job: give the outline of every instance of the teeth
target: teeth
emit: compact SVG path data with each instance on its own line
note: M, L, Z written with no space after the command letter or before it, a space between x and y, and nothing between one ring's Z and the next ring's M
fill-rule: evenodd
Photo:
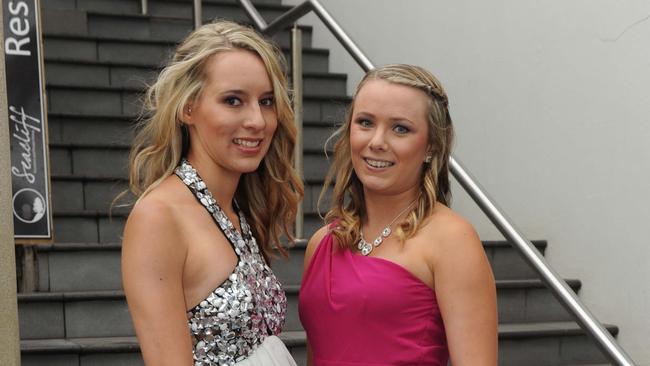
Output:
M387 161L375 160L369 159L365 159L366 162L371 166L377 168L383 168L394 165L394 163Z
M257 140L253 141L236 138L232 141L236 144L240 145L244 147L256 147L260 145L261 140Z

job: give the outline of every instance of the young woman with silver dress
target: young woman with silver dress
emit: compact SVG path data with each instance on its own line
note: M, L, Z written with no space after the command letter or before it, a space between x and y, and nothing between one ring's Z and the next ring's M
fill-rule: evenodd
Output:
M130 190L138 197L125 226L122 253L122 272L126 296L145 364L182 366L187 365L296 365L278 336L282 328L286 311L286 295L268 263L274 251L285 254L280 236L291 238L290 227L304 188L291 166L296 133L280 52L251 29L231 22L220 21L203 26L190 34L176 49L172 59L148 90L145 100L145 115L130 156Z

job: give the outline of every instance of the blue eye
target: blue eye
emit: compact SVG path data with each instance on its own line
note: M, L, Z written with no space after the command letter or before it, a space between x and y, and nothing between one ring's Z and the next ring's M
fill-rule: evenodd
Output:
M269 107L274 106L274 99L273 97L269 97L261 100L260 103L261 105Z
M241 100L237 97L233 96L229 96L224 99L225 103L232 106L238 106L242 104Z
M401 134L405 134L411 131L406 127L402 125L395 125L393 129L396 133Z

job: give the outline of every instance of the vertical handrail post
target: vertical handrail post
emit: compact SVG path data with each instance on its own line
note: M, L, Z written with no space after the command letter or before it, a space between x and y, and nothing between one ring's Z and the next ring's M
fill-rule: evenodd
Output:
M303 80L302 73L303 69L302 60L302 30L295 23L291 32L291 50L292 54L291 59L292 81L293 91L293 106L297 131L294 153L294 162L295 168L302 180L304 180L303 159ZM295 231L295 236L298 240L304 238L304 200L299 203L296 214Z
M202 11L202 1L200 0L193 0L193 19L194 29L198 29L202 24L202 18L203 20Z
M147 15L148 13L148 0L141 0L141 9L142 15Z

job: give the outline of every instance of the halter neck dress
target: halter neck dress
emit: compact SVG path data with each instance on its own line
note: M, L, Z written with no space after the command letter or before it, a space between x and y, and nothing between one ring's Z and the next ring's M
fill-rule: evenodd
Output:
M192 340L194 366L287 366L295 366L295 362L282 342L277 336L281 331L285 319L287 300L281 285L262 255L243 214L235 204L240 223L241 234L236 228L219 206L196 171L185 159L174 172L192 192L197 200L205 207L230 243L238 258L235 268L226 280L218 286L203 300L187 312L188 324Z
M348 249L340 249L330 231L320 242L303 277L299 297L299 315L309 341L315 366L386 366L390 365L429 366L447 366L449 356L443 322L434 291L403 267L393 262L380 258L363 256Z

